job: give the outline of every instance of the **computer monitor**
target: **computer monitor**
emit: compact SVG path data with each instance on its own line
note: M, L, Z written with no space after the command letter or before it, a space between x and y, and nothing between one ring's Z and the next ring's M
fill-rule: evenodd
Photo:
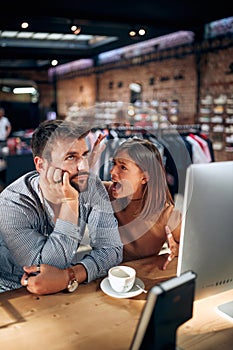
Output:
M184 193L183 212L181 231L180 246L177 270L177 277L188 270L192 270L197 274L195 294L195 300L205 298L228 290L233 289L233 161L224 161L205 164L191 164L187 169ZM219 305L219 310L228 314L228 316L233 318L233 301L224 305Z

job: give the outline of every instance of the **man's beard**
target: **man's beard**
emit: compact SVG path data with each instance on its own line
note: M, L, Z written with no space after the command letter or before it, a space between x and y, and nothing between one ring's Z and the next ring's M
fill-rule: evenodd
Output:
M71 186L77 190L79 192L83 192L87 190L88 188L88 182L89 172L78 172L70 178L70 182ZM78 181L74 181L73 179L78 179L80 175L81 176L83 175L87 176L87 179L83 180L82 181L81 179L79 184Z

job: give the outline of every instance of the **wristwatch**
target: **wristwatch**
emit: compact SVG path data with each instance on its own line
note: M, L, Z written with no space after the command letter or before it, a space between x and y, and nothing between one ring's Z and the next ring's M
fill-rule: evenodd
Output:
M68 267L70 268L67 268L67 270L69 274L69 280L67 288L68 293L69 292L73 292L78 288L79 284L78 280L75 275L75 273L72 267Z

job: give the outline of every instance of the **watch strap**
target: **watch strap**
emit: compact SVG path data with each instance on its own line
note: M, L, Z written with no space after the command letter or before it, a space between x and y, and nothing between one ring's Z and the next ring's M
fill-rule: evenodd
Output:
M69 281L76 279L77 280L76 276L75 275L74 269L72 267L68 267L67 269L69 276Z

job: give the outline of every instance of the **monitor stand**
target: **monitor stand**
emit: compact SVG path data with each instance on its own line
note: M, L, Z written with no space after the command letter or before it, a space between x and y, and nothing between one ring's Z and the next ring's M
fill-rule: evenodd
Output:
M233 301L231 301L220 305L217 307L220 312L226 317L229 318L233 321Z

